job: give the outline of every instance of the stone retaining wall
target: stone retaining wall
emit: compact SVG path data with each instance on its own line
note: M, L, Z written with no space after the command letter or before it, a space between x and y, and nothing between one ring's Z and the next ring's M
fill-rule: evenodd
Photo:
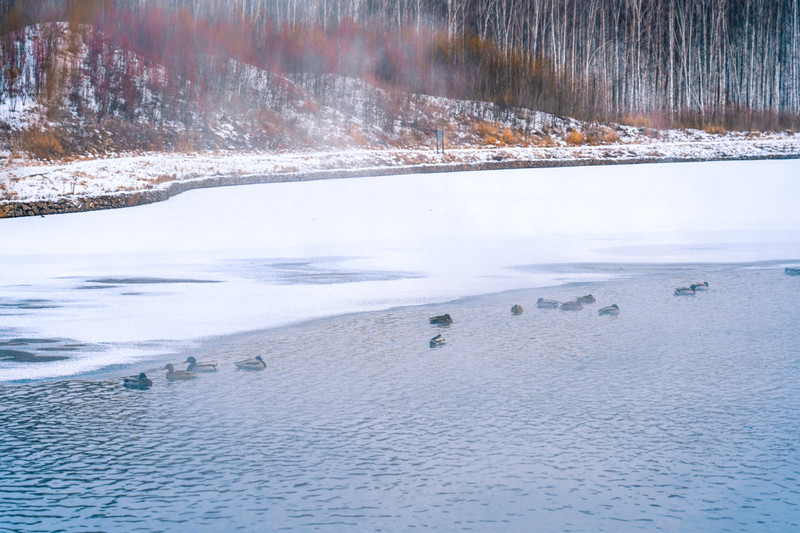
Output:
M437 164L416 166L382 167L349 170L345 169L238 176L214 176L170 183L151 190L111 193L96 196L72 197L33 201L0 201L0 218L46 215L128 207L163 201L188 190L215 187L254 184L393 175L465 171L578 166L709 161L773 159L789 159L800 158L800 154L787 155L743 157L739 156L704 158L674 157L669 158L649 157L622 159L527 160L502 160L489 162Z

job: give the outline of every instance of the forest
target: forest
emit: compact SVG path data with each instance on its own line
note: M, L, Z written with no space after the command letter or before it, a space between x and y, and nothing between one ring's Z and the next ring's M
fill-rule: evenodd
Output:
M601 122L620 122L639 126L750 130L795 129L800 121L800 0L426 0L0 0L0 101L28 97L52 104L66 100L74 111L111 115L130 122L143 116L190 121L191 110L206 109L235 88L243 64L284 76L319 94L330 89L333 77L357 79L388 91L486 101ZM64 60L61 44L67 31L72 61Z

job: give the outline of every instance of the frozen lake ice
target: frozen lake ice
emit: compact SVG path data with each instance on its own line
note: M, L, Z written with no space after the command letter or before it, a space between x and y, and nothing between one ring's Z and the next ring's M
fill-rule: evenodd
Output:
M207 337L270 328L319 317L446 301L466 296L579 281L598 281L615 276L614 272L524 267L532 265L615 263L721 263L800 259L799 160L780 160L587 167L470 172L258 185L190 191L163 203L124 209L0 221L0 354L0 380L33 380L91 374L116 369L121 371L188 349Z

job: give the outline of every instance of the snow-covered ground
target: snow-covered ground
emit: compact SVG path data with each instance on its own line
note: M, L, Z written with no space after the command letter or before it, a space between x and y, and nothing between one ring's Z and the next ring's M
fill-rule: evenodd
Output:
M586 279L602 279L610 274L568 273L515 267L556 263L738 262L800 258L800 160L751 161L555 168L449 173L257 185L189 191L166 202L125 209L0 220L0 339L61 339L102 348L75 352L66 360L33 364L0 362L0 381L67 376L120 365L135 369L136 363L208 336L260 329L316 317L424 303L443 302L458 297Z
M451 165L509 161L528 161L566 163L583 160L626 162L652 158L700 160L737 158L800 157L800 134L777 134L754 138L738 134L728 134L722 138L699 131L684 132L670 131L667 140L658 140L642 137L639 141L613 145L583 146L520 147L448 149L443 155L431 150L386 149L382 150L356 150L298 153L250 153L234 152L149 154L80 160L53 164L18 160L0 164L0 200L27 201L83 197L103 194L156 189L177 181L190 181L215 176L278 175L328 170L378 169L438 165Z

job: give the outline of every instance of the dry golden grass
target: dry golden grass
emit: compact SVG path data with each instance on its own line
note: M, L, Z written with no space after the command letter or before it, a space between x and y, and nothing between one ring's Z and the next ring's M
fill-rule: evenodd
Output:
M588 130L585 135L585 143L591 145L596 145L615 144L619 142L619 137L616 131L612 129L600 126L595 126Z
M727 132L724 127L720 125L707 124L702 128L706 133L718 135L723 135Z
M194 134L185 134L178 139L175 144L175 150L180 153L192 153L197 151L196 146L196 140Z
M568 145L574 146L578 146L582 145L586 143L586 136L581 132L577 130L572 130L566 134L565 139Z
M428 160L423 155L419 154L399 153L398 158L402 164L407 165L417 165L421 164L428 163Z
M153 185L157 185L163 183L175 181L177 178L177 174L162 174L155 178L149 179L148 182Z
M636 127L645 128L653 128L653 122L652 118L646 115L640 113L638 114L632 114L626 115L622 118L621 123L625 125Z
M470 124L470 128L479 142L485 145L497 145L500 138L502 137L503 133L499 131L497 124L484 121L475 121Z
M0 201L10 201L18 199L18 194L15 192L9 191L5 183L0 182Z
M63 145L57 133L51 129L47 129L41 130L37 127L32 127L20 133L18 140L20 149L39 159L52 160L60 158L64 153Z
M520 140L520 135L509 129L505 129L502 134L501 141L506 145L518 145Z

